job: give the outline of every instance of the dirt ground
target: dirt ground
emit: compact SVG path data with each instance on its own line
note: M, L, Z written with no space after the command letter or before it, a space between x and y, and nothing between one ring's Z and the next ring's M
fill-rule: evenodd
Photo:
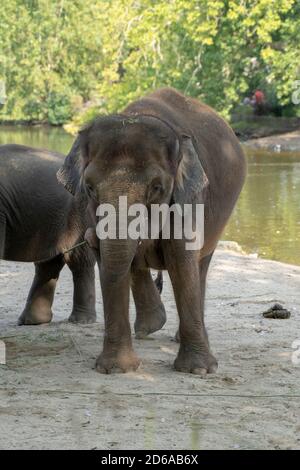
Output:
M71 277L67 269L63 271L56 295L54 321L49 325L33 327L16 327L16 320L21 311L30 283L33 270L32 265L0 262L0 338L6 342L7 364L0 366L0 449L265 449L300 449L300 365L292 362L292 343L300 338L300 267L255 258L219 249L215 255L209 276L206 317L212 348L219 361L218 373L204 378L175 372L172 367L178 346L172 339L178 323L172 292L166 274L163 296L168 316L167 326L148 340L134 340L134 346L142 360L142 366L136 373L103 376L93 370L95 359L100 350L103 336L103 318L100 298L97 307L99 324L76 326L65 322L71 307ZM275 302L279 302L292 312L289 320L267 320L260 315Z

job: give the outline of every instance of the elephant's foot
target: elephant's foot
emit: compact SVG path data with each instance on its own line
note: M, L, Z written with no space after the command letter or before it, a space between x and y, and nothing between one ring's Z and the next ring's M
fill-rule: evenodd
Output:
M174 363L175 369L180 372L191 373L198 375L204 376L208 373L212 373L216 372L218 365L217 361L213 355L210 352L208 348L204 348L201 350L196 351L190 347L185 345L181 345L179 351L178 355Z
M96 321L96 314L95 310L85 311L87 310L78 309L74 308L68 320L69 322L73 323L88 324L95 323Z
M149 335L159 330L163 327L166 322L167 316L166 318L166 313L163 304L161 304L151 311L137 316L134 326L135 330L135 335L137 339L143 339Z
M53 315L52 311L48 308L42 309L44 308L35 309L27 307L26 307L18 319L18 325L37 325L41 324L50 323L52 319Z
M104 374L119 373L124 373L129 371L133 371L137 370L140 364L140 360L136 355L132 348L128 348L122 349L116 352L115 351L109 352L102 352L98 358L96 362L96 368L97 372Z

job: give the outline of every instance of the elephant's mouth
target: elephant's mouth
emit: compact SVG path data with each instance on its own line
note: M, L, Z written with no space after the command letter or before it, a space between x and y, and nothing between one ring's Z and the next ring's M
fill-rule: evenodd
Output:
M86 230L84 238L87 242L90 247L91 248L99 251L99 240L96 233L96 229L91 227Z

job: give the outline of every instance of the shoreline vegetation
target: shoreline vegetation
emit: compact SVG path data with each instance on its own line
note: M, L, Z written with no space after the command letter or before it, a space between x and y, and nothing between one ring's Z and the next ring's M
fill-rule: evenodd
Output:
M300 152L300 118L293 117L291 118L270 116L247 116L247 118L234 121L230 123L234 131L242 143L246 146L253 149L264 149L268 151L279 152Z
M65 125L66 130L73 132L96 115L114 113L150 90L170 86L206 103L231 122L236 118L243 119L248 115L266 113L285 118L300 118L299 94L300 90L298 53L300 24L300 3L295 0L284 0L277 2L258 0L254 4L237 0L177 0L173 2L142 0L106 0L55 1L9 0L3 9L0 26L0 121L47 122L54 125ZM239 131L244 136L243 123L239 123Z

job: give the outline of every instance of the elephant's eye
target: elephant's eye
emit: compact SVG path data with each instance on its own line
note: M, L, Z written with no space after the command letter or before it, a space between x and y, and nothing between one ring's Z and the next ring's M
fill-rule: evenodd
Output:
M161 184L159 183L157 183L152 186L152 191L157 193L162 192L163 189Z
M92 198L95 198L95 195L93 187L90 184L86 183L85 184L85 188L88 196Z
M162 196L164 191L163 187L160 181L153 181L149 188L147 197L148 201L148 202L152 203L159 202L159 200Z
M158 196L162 194L163 192L163 187L161 182L159 181L154 181L151 186L151 193Z

